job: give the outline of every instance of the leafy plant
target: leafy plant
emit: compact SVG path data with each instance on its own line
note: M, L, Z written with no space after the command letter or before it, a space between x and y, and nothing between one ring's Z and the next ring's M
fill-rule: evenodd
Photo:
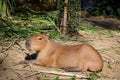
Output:
M14 0L0 0L0 16L3 17L9 16L11 13L14 13L14 4L15 6Z
M96 72L93 72L89 74L89 76L90 80L95 80L96 78L100 78L100 76L98 76Z
M0 25L0 31L1 35L0 33L0 38L1 40L8 39L6 40L18 38L21 39L29 37L32 33L33 34L40 32L39 30L40 29L36 27L36 28L31 27L33 28L21 27L19 27L15 25L11 22L9 21L4 21L3 19L2 23L4 23Z
M41 80L41 77L40 76L36 76L36 78L37 80Z
M89 32L100 33L100 29L95 28L94 26L88 23L81 23L81 26L80 24L79 29L85 31Z
M68 80L75 80L76 78L76 76L74 75Z
M68 37L67 35L60 34L58 31L53 29L54 30L50 29L41 29L41 27L38 27L33 25L33 27L21 27L20 23L19 25L15 25L13 22L5 20L0 20L1 23L0 28L0 34L1 32L0 36L0 40L5 40L5 39L9 40L17 38L19 38L19 40L24 39L28 37L33 34L36 34L41 32L45 34L48 33L50 34L51 38L54 38L66 40Z
M54 77L56 78L52 80L61 80L58 75L57 77Z
M0 64L4 63L3 62L2 58L1 60L0 58Z
M112 66L109 64L106 66L110 69L112 69Z
M36 76L36 79L39 80L49 80L51 78L49 77L51 76L44 74L40 76Z

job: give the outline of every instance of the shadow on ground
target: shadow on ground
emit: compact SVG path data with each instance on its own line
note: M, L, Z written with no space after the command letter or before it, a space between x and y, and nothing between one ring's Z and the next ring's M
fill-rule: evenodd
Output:
M91 18L86 18L83 20L91 23L94 25L101 27L107 28L107 29L120 30L120 20L114 19L115 18L110 18L96 17L89 17Z

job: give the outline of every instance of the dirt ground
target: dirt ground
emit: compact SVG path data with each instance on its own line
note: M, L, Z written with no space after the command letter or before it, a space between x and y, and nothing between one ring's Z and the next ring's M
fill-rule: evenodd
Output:
M109 34L105 34L93 33L83 31L79 31L80 34L84 36L76 39L78 40L70 40L63 42L65 41L62 41L56 40L62 44L71 44L71 45L75 44L79 44L84 42L89 44L95 47L100 53L101 54L104 61L104 66L102 71L96 74L100 76L100 78L96 78L95 80L120 80L120 31L118 32L113 32L114 35L110 36ZM36 72L39 70L43 70L51 72L52 71L58 71L58 72L62 71L62 70L50 68L46 68L41 66L38 66L30 64L27 65L19 64L19 62L24 60L25 56L26 56L25 52L24 48L25 50L24 42L26 41L21 41L18 46L17 44L14 45L4 52L0 53L0 58L1 60L5 59L4 60L2 64L0 64L0 80L52 80L59 75L44 73L46 72L40 73ZM86 77L90 77L87 75L91 73L89 72L82 73L80 72L78 73L74 73L76 74L80 74L85 76ZM62 76L60 76L61 80L70 80L70 77ZM88 80L86 79L81 79L82 80ZM80 79L76 79L76 80L80 80ZM8 45L7 47L9 47Z

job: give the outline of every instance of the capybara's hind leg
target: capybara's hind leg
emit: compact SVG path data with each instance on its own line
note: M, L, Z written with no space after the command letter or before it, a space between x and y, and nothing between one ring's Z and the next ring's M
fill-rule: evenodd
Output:
M73 67L63 68L65 71L70 72L84 72L88 70L88 69L87 65L81 62L78 67Z
M84 61L79 63L79 68L81 68L81 71L84 72L88 70L88 68L87 64L84 64L87 62Z
M77 67L71 67L67 68L61 68L67 72L81 72L83 70L81 68Z

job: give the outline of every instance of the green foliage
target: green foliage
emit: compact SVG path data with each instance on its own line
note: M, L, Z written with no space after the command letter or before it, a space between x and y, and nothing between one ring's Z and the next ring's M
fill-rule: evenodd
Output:
M10 13L14 13L14 4L15 6L14 0L0 0L0 16L5 17L10 15Z
M0 29L0 34L1 32L0 37L1 39L10 38L18 38L16 37L23 38L27 38L28 37L32 34L40 33L41 32L45 33L49 32L49 33L53 35L51 36L55 36L53 37L51 38L55 38L54 37L57 36L58 32L51 30L52 31L48 30L42 30L38 27L28 27L30 28L24 27L20 27L16 26L12 23L10 22L6 22L7 25L5 26L1 26Z
M98 16L102 14L102 6L103 8L102 3L98 3L97 5L96 3L95 10L93 13L95 16Z
M36 76L36 79L39 80L49 80L50 78L50 76L48 75L44 75L40 76Z
M57 11L50 11L52 12L47 12L39 14L40 15L36 14L32 14L28 13L24 15L21 14L17 15L16 16L17 19L24 21L23 23L29 25L38 27L43 30L55 29L57 26L56 25L56 21L58 13ZM19 16L21 17L18 17Z
M4 39L15 38L19 37L20 38L25 38L31 34L31 33L35 33L39 31L35 28L25 28L27 27L21 28L19 27L14 25L12 22L6 21L5 21L4 25L1 25L0 30L0 34L1 32L0 36L1 40Z
M68 80L75 80L76 78L76 76L74 75Z
M116 1L112 0L102 0L98 1L96 5L95 6L94 12L93 10L92 13L96 16L102 15L106 17L118 17L119 18L120 17L119 14L120 16L119 7L120 5L119 0L114 0Z
M56 78L52 80L61 80L58 75L57 77L54 77Z
M80 20L79 20L81 15L80 8L81 7L80 3L81 5L80 0L69 0L68 7L68 26L70 27L71 31L74 31L72 32L76 31L76 26L79 26L80 24Z
M0 58L0 64L4 63L3 62L2 58L1 60Z
M110 69L112 69L112 66L109 64L106 66Z
M0 16L5 17L7 14L7 5L6 0L4 1L5 0L0 0Z
M81 26L80 24L79 29L85 31L95 33L101 33L100 30L102 28L99 29L93 25L92 25L88 23L81 23Z
M0 26L0 39L2 40L7 39L9 40L10 38L14 39L19 37L21 39L29 37L32 34L34 34L42 32L45 33L49 33L52 37L53 38L57 37L55 36L60 36L60 34L57 30L56 28L57 28L55 21L56 19L57 13L56 11L52 11L54 12L50 12L45 14L38 15L32 14L27 13L29 14L22 14L18 13L16 16L11 19L1 19L0 22L1 23ZM53 15L54 13L54 17Z
M67 6L67 23L66 23L68 27L67 28L68 32L67 30L68 34L70 32L74 32L72 33L76 32L76 26L77 26L81 25L79 23L79 18L81 14L80 9L81 4L80 6L80 0L69 0L67 4L65 4L65 2L66 1L62 0L57 1L61 4L58 4L59 14L59 25L62 29L63 28L63 24L60 24L63 22L64 8L66 6Z
M30 36L33 34L36 34L41 32L45 34L48 33L49 33L52 39L56 38L57 39L61 39L65 40L69 38L68 37L67 35L60 34L56 29L55 31L54 27L50 28L49 27L44 25L43 27L39 26L41 27L37 26L34 26L36 25L32 23L36 22L35 23L39 22L43 22L43 24L47 23L45 24L51 24L52 25L49 21L45 20L41 21L43 20L35 19L31 19L31 22L29 19L29 21L27 19L26 23L28 21L28 23L26 24L32 24L32 27L27 27L23 26L25 27L20 26L24 23L20 24L22 23L18 23L16 26L13 22L9 21L5 20L7 21L2 20L4 21L1 20L0 23L1 21L0 30L0 34L1 32L0 36L0 40L9 40L19 38L19 40L28 38Z
M41 77L40 76L36 76L36 78L37 80L41 80Z
M89 76L90 80L94 80L98 78L100 78L100 76L98 76L96 72L93 72L89 74Z
M105 37L113 37L120 31L118 30L106 29L106 28L93 25L94 24L86 23L81 23L81 24L78 28L79 30L88 32L93 33L103 34L108 35Z

